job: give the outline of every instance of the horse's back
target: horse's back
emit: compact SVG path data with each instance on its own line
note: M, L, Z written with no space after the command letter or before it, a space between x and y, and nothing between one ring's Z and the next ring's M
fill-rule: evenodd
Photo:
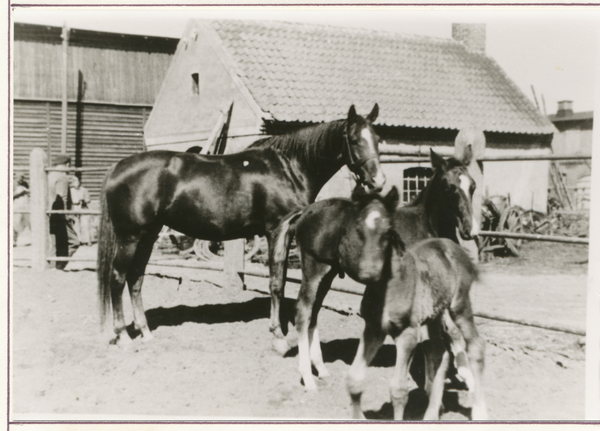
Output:
M418 280L417 294L422 308L422 315L431 318L438 315L442 311L468 295L469 289L478 276L477 268L464 248L451 240L444 238L431 238L418 243L409 251L415 256L416 268L419 275Z
M319 260L323 260L328 261L333 259L339 244L341 236L345 227L350 214L348 210L352 208L352 201L342 198L333 198L316 202L307 207L296 223L296 241L303 253L309 253Z
M309 194L301 180L290 174L294 168L281 154L271 149L251 149L228 155L203 155L162 150L136 154L120 161L108 175L105 188L108 205L115 228L121 232L143 231L148 228L160 225L166 225L187 235L206 240L226 240L254 235L263 235L265 231L275 226L284 215L309 203Z
M385 304L388 327L392 327L407 319L416 327L440 316L444 310L454 306L457 300L461 300L467 293L472 283L477 277L477 270L466 251L459 245L448 239L442 238L430 238L419 242L408 248L404 256L392 257L392 277L388 283Z
M397 209L394 214L393 225L394 229L402 239L405 246L409 247L415 244L419 241L432 236L427 227L422 209L417 206L407 205Z

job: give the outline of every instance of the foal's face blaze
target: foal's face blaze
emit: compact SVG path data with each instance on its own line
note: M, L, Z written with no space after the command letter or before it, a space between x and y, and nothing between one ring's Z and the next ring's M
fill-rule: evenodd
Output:
M446 178L448 193L450 197L451 206L455 212L459 226L459 232L462 239L469 240L479 234L479 228L472 209L472 197L475 190L475 182L463 167L463 169L457 168L446 173Z
M360 214L356 220L348 230L342 243L341 258L347 271L355 273L348 273L355 280L365 283L373 283L381 279L390 240L391 218L388 212L381 202L372 202Z

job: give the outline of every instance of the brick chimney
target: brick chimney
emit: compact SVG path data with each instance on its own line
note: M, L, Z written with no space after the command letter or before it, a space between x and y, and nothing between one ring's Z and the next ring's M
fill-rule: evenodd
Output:
M470 51L482 54L485 54L486 38L486 24L480 24L452 23L452 38L464 44Z
M573 115L572 102L573 104L573 102L569 100L565 100L563 101L559 101L558 104L558 108L556 116L559 117L567 117Z

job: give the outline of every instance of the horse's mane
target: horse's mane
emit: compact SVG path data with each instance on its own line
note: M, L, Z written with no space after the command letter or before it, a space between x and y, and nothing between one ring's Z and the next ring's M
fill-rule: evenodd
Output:
M338 120L331 122L323 123L316 125L307 127L288 133L258 140L249 146L248 149L260 149L271 148L281 152L290 158L299 159L300 162L313 163L318 159L329 158L341 153L339 145L340 145L346 123L346 120Z

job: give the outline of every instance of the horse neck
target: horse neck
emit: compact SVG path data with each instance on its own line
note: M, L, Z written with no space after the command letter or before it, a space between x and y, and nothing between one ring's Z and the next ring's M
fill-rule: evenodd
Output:
M449 209L439 184L439 179L434 177L427 186L417 198L414 203L415 206L421 206L427 229L433 237L446 238L451 239L456 241L456 230L457 224L455 215Z
M340 120L321 124L310 128L300 130L290 135L285 145L275 147L299 168L307 182L313 201L320 190L336 173L344 164L343 157L344 145L346 145L345 136L346 120Z

